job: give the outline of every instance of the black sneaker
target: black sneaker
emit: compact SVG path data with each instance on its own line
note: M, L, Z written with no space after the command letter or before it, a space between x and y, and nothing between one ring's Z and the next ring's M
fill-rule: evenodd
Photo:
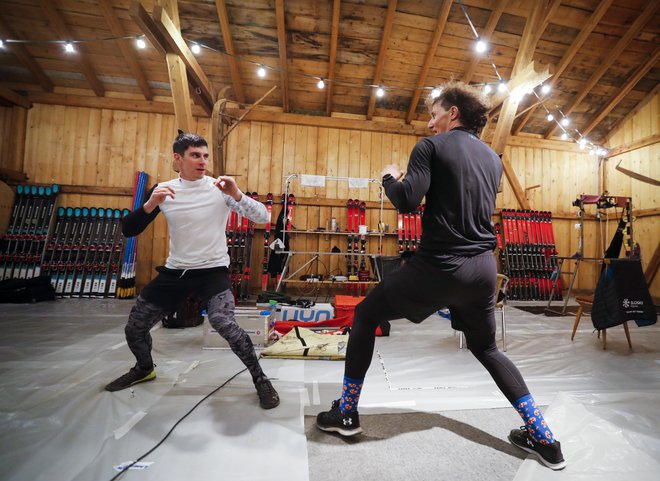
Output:
M271 383L266 377L261 378L255 382L255 388L256 388L260 403L260 406L264 409L271 409L277 407L280 403L280 399L278 394Z
M330 411L322 412L318 414L316 424L319 429L330 432L336 432L344 436L352 436L364 432L360 426L359 415L357 411L343 415L339 408L340 404L340 400L334 400Z
M560 442L558 441L548 444L542 444L533 439L527 431L525 425L518 429L511 430L508 438L511 443L529 453L533 454L538 457L541 462L547 467L554 470L560 470L566 467L566 463L562 454Z
M151 381L156 378L156 374L155 370L142 370L136 365L126 373L105 386L105 390L110 391L117 391L122 390L139 383Z

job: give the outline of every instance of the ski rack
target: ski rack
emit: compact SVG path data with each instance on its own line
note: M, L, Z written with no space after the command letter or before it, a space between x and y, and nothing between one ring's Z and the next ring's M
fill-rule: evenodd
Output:
M557 275L552 284L551 294L545 310L551 312L564 315L566 314L567 306L572 290L581 262L604 262L604 257L591 258L583 256L584 236L584 225L585 211L584 206L594 204L601 210L617 207L622 208L626 219L628 236L626 243L626 257L632 256L634 251L633 230L632 197L614 196L605 193L601 195L597 194L582 194L574 201L572 205L579 208L577 215L579 220L579 231L578 250L572 257L557 257L558 262ZM554 291L562 273L563 262L567 260L570 261L574 260L575 264L573 269L570 273L570 280L568 290L564 299L562 310L558 312L550 308L552 302L554 298Z
M287 255L282 271L281 275L276 285L275 292L279 292L282 284L290 280L305 267L318 259L320 255L346 255L346 253L321 252L315 251L306 252L291 250L278 251L278 253ZM374 184L378 186L380 203L379 206L379 215L378 226L383 226L383 213L384 191L381 181L376 179L370 178L346 177L333 176L313 175L313 177L327 181L347 182L360 181ZM292 258L295 254L306 255L312 255L312 258L306 262L294 272L287 275L287 269ZM287 175L284 179L284 184L283 211L286 212L290 189L291 182L296 179L301 179L304 174L296 174ZM372 257L376 278L380 281L381 277L376 260L381 254L365 254L358 255ZM285 220L281 234L281 241L284 246L287 232L297 232L293 229L287 230L287 223ZM379 231L378 240L378 252L382 254L383 233Z

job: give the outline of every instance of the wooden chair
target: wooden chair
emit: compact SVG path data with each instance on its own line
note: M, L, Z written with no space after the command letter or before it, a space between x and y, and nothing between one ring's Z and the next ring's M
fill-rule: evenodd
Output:
M503 351L507 351L506 342L506 325L505 314L506 292L509 280L509 278L502 274L497 274L496 285L496 298L495 313L499 312L501 316L501 323L502 339ZM459 332L459 349L463 349L464 337L463 332Z
M571 339L573 341L583 312L585 308L591 309L593 305L594 294L589 296L577 296L575 301L579 304L572 332ZM631 340L628 325L627 327L627 321L622 324L623 326L629 347L629 349L632 349ZM607 329L598 330L598 336L600 339L602 331L603 349L606 350L607 333L606 333Z

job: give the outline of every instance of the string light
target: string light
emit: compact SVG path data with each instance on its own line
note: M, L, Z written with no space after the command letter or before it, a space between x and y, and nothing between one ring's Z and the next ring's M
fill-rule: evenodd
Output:
M58 43L63 45L66 53L75 53L74 43L81 43L113 41L128 39L134 39L138 48L143 49L147 47L143 36L127 35L126 36L92 39L75 39L70 41L54 40L36 40L0 39L0 48L5 48L7 43L35 44L42 43ZM548 121L555 121L558 127L562 130L561 140L572 140L578 143L583 150L589 143L594 155L604 156L609 152L605 149L595 145L582 136L577 129L573 129L578 135L579 141L572 137L564 127L570 126L570 120L557 106L557 110L562 117L559 121L550 113L534 90L530 90L537 98L546 111ZM457 0L477 40L474 48L480 53L488 51L488 44L480 38L470 19L462 0ZM241 58L218 49L192 41L191 51L196 54L200 53L202 47L232 58ZM279 72L279 68L265 65L244 58L239 60L258 66L257 75L263 79L266 75L266 68ZM407 91L431 89L431 97L436 99L440 92L438 88L422 87L413 88L394 86L390 86L386 88ZM497 90L502 93L507 92L507 86L496 66L491 60L491 64L498 79ZM325 87L325 80L302 72L289 72L289 75L295 75L303 77L309 77L318 79L317 86L320 90ZM357 86L355 83L333 80L333 84L353 87L372 88L376 86L366 84ZM488 95L493 91L493 87L490 83L474 84L474 86L483 85L483 92ZM512 100L521 99L527 92L511 92ZM376 96L382 98L385 94L385 87L377 85ZM550 85L544 84L539 87L542 94L547 95L551 89Z
M431 92L431 98L435 99L436 98L440 96L441 92L442 91L438 88L433 88Z
M486 51L487 49L487 43L482 40L478 40L475 46L475 50L479 53L482 53Z

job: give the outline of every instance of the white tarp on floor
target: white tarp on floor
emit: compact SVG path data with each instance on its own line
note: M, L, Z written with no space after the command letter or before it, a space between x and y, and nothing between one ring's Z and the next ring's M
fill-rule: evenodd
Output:
M102 391L104 385L132 365L131 355L123 340L123 329L132 301L65 300L26 306L2 305L0 351L0 479L13 481L108 480L116 473L112 467L131 460L153 448L179 419L209 393L243 368L230 351L202 350L202 328L152 331L158 380L116 393ZM563 446L570 467L557 474L531 461L524 462L515 481L552 479L581 480L649 479L659 471L660 447L657 409L660 399L660 327L631 328L634 349L629 352L621 327L608 331L608 351L604 351L585 318L574 342L570 341L572 317L548 318L508 308L508 355L516 362L538 402L549 405L548 416ZM339 395L344 362L320 361L262 360L262 364L283 398L280 408L261 411L249 376L245 372L203 403L179 425L169 439L143 461L152 463L146 470L129 472L121 479L178 480L309 480L303 414L316 414ZM390 338L379 338L360 404L363 414L409 411L432 412L503 407L509 405L468 350L458 350L458 339L443 318L433 316L421 325L396 320Z

